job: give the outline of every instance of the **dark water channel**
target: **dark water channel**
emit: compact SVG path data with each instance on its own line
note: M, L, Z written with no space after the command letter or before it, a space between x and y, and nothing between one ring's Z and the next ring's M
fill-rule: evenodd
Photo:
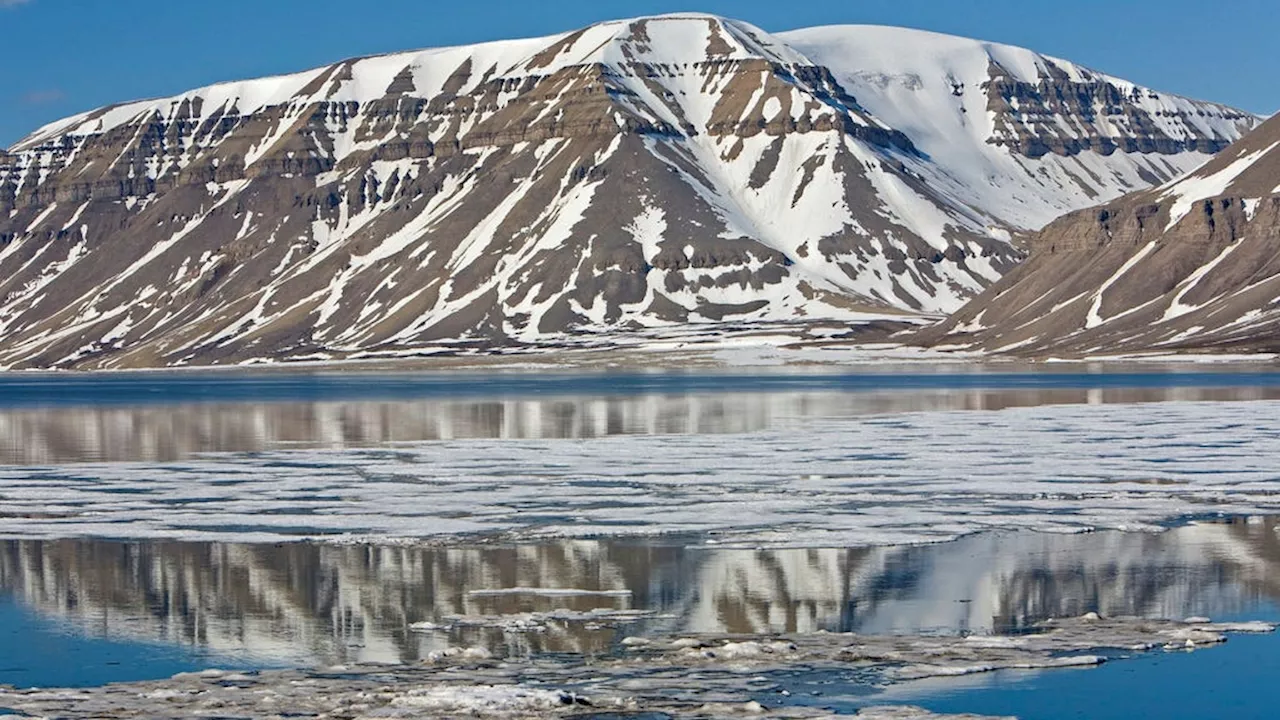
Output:
M874 372L842 373L820 372L736 373L526 374L213 372L89 374L0 374L0 463L22 465L131 461L174 461L205 453L324 448L362 448L440 440L588 438L621 435L742 433L770 429L782 421L941 410L987 410L1057 404L1116 404L1173 401L1280 400L1280 371L1174 368L1101 372L1071 368L1024 371L943 366L934 369L883 367Z

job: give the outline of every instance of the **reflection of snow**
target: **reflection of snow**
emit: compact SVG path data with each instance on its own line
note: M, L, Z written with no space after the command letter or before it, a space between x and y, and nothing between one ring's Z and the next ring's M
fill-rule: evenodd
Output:
M501 658L536 651L599 653L661 635L734 633L742 635L850 631L869 634L1022 632L1045 618L1075 616L1094 609L1105 616L1182 617L1248 614L1265 596L1280 600L1280 538L1272 522L1193 525L1160 535L1107 533L1081 535L983 534L936 546L835 550L724 550L618 542L569 540L524 547L426 548L337 547L317 545L237 546L161 543L139 545L82 541L0 543L0 585L43 614L65 618L91 634L121 635L293 662L413 662L459 645L482 646ZM471 591L496 587L551 589L540 594L488 594Z
M221 404L183 404L124 407L0 408L0 464L35 465L108 461L160 462L187 459L199 453L318 448L335 449L463 439L587 439L613 435L749 433L779 427L803 418L830 418L901 412L988 409L1054 404L1280 399L1280 390L1265 388L1181 388L1153 387L1091 391L1077 388L958 389L857 391L723 392L604 396L586 395L511 398L431 399L396 401L248 402Z

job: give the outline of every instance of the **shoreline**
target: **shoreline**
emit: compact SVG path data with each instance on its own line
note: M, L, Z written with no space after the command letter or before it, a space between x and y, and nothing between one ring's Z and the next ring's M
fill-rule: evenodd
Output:
M918 366L956 367L961 366L1021 367L1040 371L1056 366L1096 365L1101 366L1280 366L1280 354L1216 352L1207 349L1179 351L1062 357L1049 355L1031 357L923 347L887 342L850 342L823 339L773 338L782 342L756 342L730 337L710 341L679 337L655 342L620 342L594 346L572 344L489 349L443 348L439 351L410 351L402 356L355 357L328 359L255 359L231 364L146 367L58 368L0 368L0 377L48 374L112 374L278 372L340 372L363 373L497 371L509 372L572 372L622 370L735 370Z

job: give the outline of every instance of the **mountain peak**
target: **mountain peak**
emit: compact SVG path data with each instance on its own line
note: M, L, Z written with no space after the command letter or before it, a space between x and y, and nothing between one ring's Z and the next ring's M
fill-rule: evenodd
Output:
M602 22L569 34L518 68L526 70L553 70L572 65L599 64L611 65L637 63L679 64L729 60L764 59L785 64L808 64L807 59L774 40L762 30L744 22L707 14L678 13Z
M176 96L123 103L50 123L17 143L13 150L28 149L54 136L102 133L150 113L166 117L195 100L207 108L218 107L248 115L276 105L330 101L368 102L385 96L403 73L409 95L426 98L436 96L464 63L471 82L547 75L573 67L595 65L618 67L639 64L682 65L715 61L760 59L781 64L809 64L808 60L751 24L710 14L676 13L602 22L560 35L410 51L354 59L298 73L216 84Z

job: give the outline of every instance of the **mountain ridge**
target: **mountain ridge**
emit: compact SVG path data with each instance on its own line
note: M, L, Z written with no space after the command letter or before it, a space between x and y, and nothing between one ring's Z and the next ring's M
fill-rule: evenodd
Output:
M1011 238L1069 210L1176 177L1242 135L1257 119L1228 107L1168 96L1029 51L956 38L906 73L888 73L918 54L910 43L863 37L912 31L821 29L771 35L747 24L701 13L608 22L556 36L358 58L287 76L219 84L167 98L114 105L49 124L16 144L0 165L0 367L120 367L416 355L460 350L539 347L640 329L730 323L919 321L954 310L1009 271L1022 257ZM936 117L936 127L912 126L904 117Z

